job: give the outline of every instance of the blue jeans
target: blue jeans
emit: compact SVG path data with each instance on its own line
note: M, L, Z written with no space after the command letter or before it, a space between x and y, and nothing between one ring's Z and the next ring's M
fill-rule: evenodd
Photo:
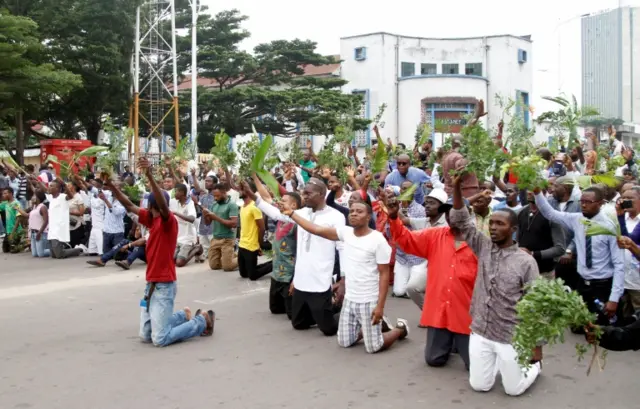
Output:
M120 251L123 247L130 243L130 240L124 239L117 244L112 248L101 256L101 261L106 264L108 261L113 259ZM132 265L135 260L139 259L146 262L145 253L145 247L135 247L128 251L127 260L128 264Z
M41 234L41 239L36 241L37 231L31 231L30 240L31 238L31 248L33 257L49 257L50 253L49 244L47 238L47 233L45 232Z
M206 320L200 315L194 317L189 321L187 321L184 311L173 312L175 298L177 291L177 285L175 281L170 283L157 283L154 291L149 302L149 312L145 307L141 307L140 328L140 338L145 342L152 342L156 346L167 346L171 344L197 336L202 334L206 328ZM147 283L145 289L145 298L148 294L151 283Z
M109 233L103 232L103 254L108 252L124 240L124 232L114 233Z

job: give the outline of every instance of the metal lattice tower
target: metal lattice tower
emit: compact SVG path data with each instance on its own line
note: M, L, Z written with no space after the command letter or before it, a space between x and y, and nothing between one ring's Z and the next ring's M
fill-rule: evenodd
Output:
M175 18L175 11L174 0L147 0L137 9L136 26L136 37L134 61L134 86L133 125L135 133L134 150L135 160L139 156L141 148L139 141L139 136L159 138L159 146L162 152L165 139L164 126L165 121L173 113L175 123L174 144L179 143L178 88Z

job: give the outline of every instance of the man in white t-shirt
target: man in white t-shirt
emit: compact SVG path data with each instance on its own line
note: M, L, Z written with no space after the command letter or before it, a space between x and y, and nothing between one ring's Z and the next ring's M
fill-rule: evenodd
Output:
M381 233L368 227L372 214L371 206L361 202L353 202L349 209L349 227L327 227L312 223L284 205L283 214L289 216L303 229L312 234L334 241L341 241L344 245L341 260L341 269L345 272L346 292L339 320L338 343L341 347L348 348L364 338L365 350L369 353L375 353L388 348L397 340L406 338L409 332L408 322L403 319L398 319L396 327L383 334L384 305L387 297L390 270L391 248Z
M70 240L70 220L69 205L68 201L72 199L71 195L62 193L63 182L57 179L49 183L49 194L45 196L49 202L49 228L48 239L50 246L52 258L65 258L79 256L84 251L80 248L66 248L67 244Z
M174 189L175 195L175 199L170 199L170 211L176 216L178 223L178 233L177 244L174 257L176 261L176 267L181 267L186 266L191 259L202 254L203 250L202 246L197 243L197 234L195 224L197 215L194 203L187 196L188 191L186 185L182 184L177 184Z

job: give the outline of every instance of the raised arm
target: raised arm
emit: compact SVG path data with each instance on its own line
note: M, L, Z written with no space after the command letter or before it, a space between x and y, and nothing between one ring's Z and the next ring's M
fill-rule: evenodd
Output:
M252 178L256 186L257 191L263 200L269 203L273 202L272 196L264 186L261 181L255 173L253 173ZM257 200L254 198L255 194L254 195L252 191L252 197L251 195L253 201ZM243 189L244 191L244 186Z
M550 221L556 223L569 230L575 232L577 224L582 216L581 213L571 213L561 212L554 209L552 207L541 192L540 188L536 188L534 189L536 205L543 216Z
M492 247L491 239L484 234L478 231L472 218L464 202L461 189L462 176L456 176L453 180L454 189L453 192L453 208L450 212L450 226L456 228L461 232L464 239L467 243L478 256L483 249Z
M299 226L310 233L328 240L335 241L339 241L338 234L336 228L332 227L326 227L317 225L305 219L291 210L285 207L282 213L288 216Z
M249 187L246 182L243 182L241 186L242 192L253 200L258 208L265 214L270 218L276 221L292 222L291 218L282 214L279 209L264 200L258 195L255 194Z
M405 253L428 259L431 254L432 245L434 233L438 229L427 229L416 231L409 231L398 216L397 206L389 202L387 207L389 214L389 227L393 242L397 244Z
M138 215L140 210L138 206L131 202L131 200L115 185L111 179L109 179L104 182L104 187L111 191L114 196L118 202L122 205L127 212L132 213Z

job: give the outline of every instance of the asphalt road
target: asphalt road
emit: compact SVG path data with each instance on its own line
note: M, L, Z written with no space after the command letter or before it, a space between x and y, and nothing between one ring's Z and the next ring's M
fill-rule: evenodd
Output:
M144 265L140 264L127 273L112 265L102 269L86 266L86 258L65 260L33 259L28 255L1 255L0 260L0 408L90 409L261 408L423 408L427 407L479 409L501 407L513 409L620 408L640 407L636 393L640 353L609 353L606 369L586 377L586 363L576 361L573 344L580 338L569 335L566 344L546 350L542 377L524 396L513 398L505 395L498 381L492 392L478 393L471 390L461 360L455 355L446 368L428 368L424 362L425 331L416 327L419 313L409 300L389 299L385 312L393 319L400 316L410 320L412 332L410 338L377 355L367 355L362 345L349 349L339 349L335 337L323 337L318 330L294 331L286 318L269 314L267 301L268 277L255 283L240 279L237 272L210 271L203 265L190 265L178 271L179 285L176 307L211 308L217 312L216 333L212 338L197 338L162 349L138 342L139 301L144 285Z

